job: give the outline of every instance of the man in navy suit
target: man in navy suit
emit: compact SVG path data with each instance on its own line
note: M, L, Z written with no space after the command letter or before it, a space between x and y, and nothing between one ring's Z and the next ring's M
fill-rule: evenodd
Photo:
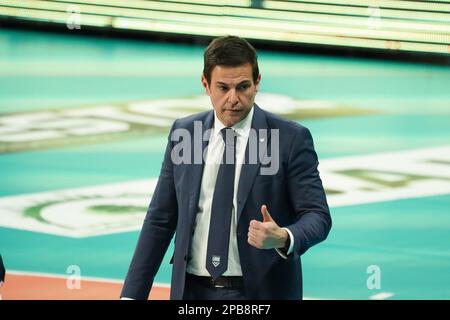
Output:
M213 110L176 120L171 129L160 174L125 281L121 297L132 299L147 299L155 276L172 238L176 232L171 287L171 299L302 299L301 255L314 245L326 239L331 227L331 219L324 191L318 170L318 161L309 130L294 122L285 120L258 107L254 102L261 78L258 67L256 51L246 40L231 35L213 40L204 52L204 67L201 82L213 105Z

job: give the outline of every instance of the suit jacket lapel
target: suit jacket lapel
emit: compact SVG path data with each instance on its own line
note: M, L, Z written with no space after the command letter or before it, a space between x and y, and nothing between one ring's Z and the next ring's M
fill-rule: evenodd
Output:
M204 165L204 160L203 156L205 149L208 145L209 141L209 135L208 140L204 141L202 140L203 135L207 130L211 129L213 124L214 114L212 109L206 116L202 123L201 136L197 136L191 131L191 146L193 151L191 154L191 158L192 164L185 167L188 171L186 175L187 179L184 182L185 186L185 190L189 190L189 215L194 218L197 211L199 198L200 188L202 177ZM201 139L202 150L202 154L200 155L196 155L197 159L194 158L195 152L197 152L195 145L200 143L199 139ZM200 159L201 156L201 163L194 161Z
M238 187L237 200L237 221L239 221L241 214L246 202L254 181L258 173L261 163L259 155L265 155L267 147L270 142L270 131L267 124L266 118L262 110L255 104L254 107L254 113L252 123L252 131L257 132L258 152L256 163L249 163L249 145L251 137L249 135L249 139L247 143L245 154L245 162L242 166ZM266 129L267 137L259 136L259 129Z

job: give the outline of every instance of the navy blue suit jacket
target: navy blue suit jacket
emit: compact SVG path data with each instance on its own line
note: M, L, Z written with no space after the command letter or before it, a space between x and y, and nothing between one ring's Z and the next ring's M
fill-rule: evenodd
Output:
M309 130L294 122L288 121L261 109L255 104L252 129L268 129L267 152L272 144L270 133L270 129L279 129L279 171L273 175L261 175L261 161L243 164L238 187L237 212L237 240L246 293L249 299L302 299L302 277L300 256L312 246L326 239L331 227L331 219L324 191L318 170L318 161ZM189 254L199 197L203 168L203 164L174 164L171 160L172 149L176 143L169 138L158 182L154 192L126 278L121 296L136 299L147 299L156 274L172 238L176 231L171 288L171 299L182 299L184 291L186 266L190 258ZM276 223L280 226L289 228L294 237L294 252L284 259L273 249L258 249L248 244L247 239L249 224L252 219L262 221L261 208L263 204L267 205L269 212ZM214 120L214 114L213 110L176 120L173 125L171 131L181 128L189 131L194 146L194 121L200 121L204 130L211 128ZM195 141L205 148L208 142Z

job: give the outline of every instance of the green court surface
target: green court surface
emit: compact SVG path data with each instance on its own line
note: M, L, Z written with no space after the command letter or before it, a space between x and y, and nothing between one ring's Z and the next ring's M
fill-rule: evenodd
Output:
M0 30L0 251L8 270L66 275L67 266L79 265L83 276L123 280L133 253L141 224L160 168L170 123L179 116L211 108L200 84L203 47L132 40L99 38L24 31ZM330 205L333 227L327 240L303 255L304 296L314 299L450 299L450 68L445 66L339 57L333 57L262 51L258 53L262 82L256 102L262 107L303 124L311 130L320 161L320 169ZM155 280L160 283L170 283L172 245Z

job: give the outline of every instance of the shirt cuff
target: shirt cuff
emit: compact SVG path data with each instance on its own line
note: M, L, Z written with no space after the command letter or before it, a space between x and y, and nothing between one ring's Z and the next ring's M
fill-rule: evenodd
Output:
M121 297L120 301L121 300L134 300L134 299L126 297Z
M287 228L281 228L285 230L286 230L288 234L290 239L290 243L289 247L287 251L287 253L283 252L280 248L275 248L275 249L282 258L287 259L288 256L293 252L294 244L294 238L292 232Z

